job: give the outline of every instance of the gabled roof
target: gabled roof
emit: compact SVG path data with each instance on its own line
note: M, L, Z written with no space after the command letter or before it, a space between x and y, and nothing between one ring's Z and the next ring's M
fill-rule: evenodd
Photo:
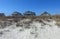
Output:
M13 12L12 16L21 16L23 15L19 12L15 11L16 12Z
M35 12L29 11L27 11L23 14L26 15L36 15Z
M0 16L5 16L5 14L4 13L0 13Z
M45 11L45 12L42 13L41 16L51 16L51 14L49 14L49 13Z
M19 12L15 11L15 12L12 13L15 14L23 15Z

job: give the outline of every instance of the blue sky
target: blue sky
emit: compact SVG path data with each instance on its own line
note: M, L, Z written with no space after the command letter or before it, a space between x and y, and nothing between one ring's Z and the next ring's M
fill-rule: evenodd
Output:
M36 12L37 15L39 15L43 12L46 11L52 14L60 14L60 0L0 0L0 12L4 12L7 16L8 15L12 14L12 12L17 11L23 13L26 11L30 10L31 11Z

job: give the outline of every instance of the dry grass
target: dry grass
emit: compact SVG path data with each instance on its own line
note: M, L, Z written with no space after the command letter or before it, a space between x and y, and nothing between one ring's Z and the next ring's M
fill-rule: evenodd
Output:
M60 19L60 15L55 15L53 16L33 16L23 17L25 16L21 17L16 17L18 18L14 17L0 17L0 25L4 25L2 23L2 21L7 21L7 19L13 19L14 22L19 22L22 18L22 20L25 19L31 19L31 21L27 22L23 22L26 24L30 24L33 20L41 22L44 22L42 20L50 21L47 19L51 19L56 20L57 24L56 22L56 25L60 26L60 21L59 23ZM17 24L17 25L18 26L23 26L18 23Z
M58 16L53 15L55 16L29 16L17 17L10 17L12 16L8 17L0 17L0 20L10 19L14 19L14 21L19 21L19 19L28 19L26 18L31 19L36 19L37 18L46 20L47 19L60 19L60 16L56 15Z
M60 26L60 22L56 22L56 24L59 28Z

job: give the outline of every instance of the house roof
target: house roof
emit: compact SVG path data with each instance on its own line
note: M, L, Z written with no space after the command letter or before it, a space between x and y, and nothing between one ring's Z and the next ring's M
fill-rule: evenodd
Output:
M19 12L15 11L15 13L14 11L12 15L17 15L15 14L19 15L23 15Z
M40 15L43 16L49 16L52 15L47 12L44 12Z
M25 15L29 15L27 14L34 15L35 15L35 12L30 11L27 11L23 14Z
M0 16L5 16L5 14L4 13L0 13Z

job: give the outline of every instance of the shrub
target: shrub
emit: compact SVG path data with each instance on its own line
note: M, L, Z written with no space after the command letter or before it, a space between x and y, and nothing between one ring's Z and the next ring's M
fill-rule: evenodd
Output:
M0 36L4 33L1 31L0 34Z
M20 29L19 31L24 31L24 29Z
M19 27L23 27L23 24L17 23L16 26Z
M30 26L25 26L26 29L30 29Z
M59 28L60 26L60 22L56 22L56 24Z

